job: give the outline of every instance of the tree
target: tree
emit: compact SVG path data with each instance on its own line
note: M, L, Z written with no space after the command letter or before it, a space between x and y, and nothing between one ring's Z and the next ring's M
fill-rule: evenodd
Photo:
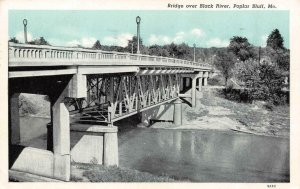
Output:
M42 37L39 38L29 42L29 44L40 45L51 45Z
M268 36L267 43L267 47L270 47L274 49L284 49L284 45L283 44L284 40L280 33L278 29L276 29L271 32L272 33Z
M138 41L137 36L132 36L134 37L130 40L128 40L128 45L125 47L126 51L131 53L132 51L132 44L133 46L133 53L136 53L137 51L137 43ZM143 41L141 37L139 40L139 46L141 55L142 54L149 54L149 52L148 48L143 45Z
M14 38L10 38L8 42L19 43L19 40L16 39L16 37L12 37Z
M230 39L229 50L235 54L239 60L244 61L248 59L253 57L254 56L253 49L252 45L249 43L247 38L246 37L234 36L234 37Z
M149 53L150 55L159 56L169 57L169 51L168 53L167 49L166 49L161 46L157 45L153 45L149 47Z
M101 48L101 44L99 40L97 40L93 45L92 49L96 50L100 50Z
M233 69L235 65L235 57L233 53L229 51L225 52L221 51L219 52L218 52L216 57L214 61L214 64L216 68L220 71L225 79L225 83L226 87L228 83L228 79L229 79L232 77L233 73Z
M271 61L276 64L279 68L285 71L289 71L290 67L290 53L288 49L282 49L280 48L274 49L270 47L266 47L266 49L267 53L266 53L269 58L270 56Z
M284 87L284 77L281 70L269 60L265 60L260 63L258 61L251 59L240 63L236 65L236 77L242 81L243 81L246 88L251 99L263 100L268 101L275 105L280 104L286 101L285 97L282 92L282 88Z

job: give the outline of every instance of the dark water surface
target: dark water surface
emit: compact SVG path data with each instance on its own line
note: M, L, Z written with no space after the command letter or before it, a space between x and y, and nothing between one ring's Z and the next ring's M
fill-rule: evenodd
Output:
M289 182L289 139L243 134L231 132L211 131L199 130L193 131L153 129L145 129L137 128L123 133L119 133L119 153L120 167L130 168L152 173L158 175L168 175L174 178L183 179L200 182Z
M119 159L120 167L130 168L151 173L157 175L167 175L182 180L188 180L198 182L289 182L289 139L263 136L259 136L239 133L208 130L171 130L144 128L132 128L123 130L118 133L119 137ZM46 149L46 124L51 120L41 118L21 117L21 140L23 145Z

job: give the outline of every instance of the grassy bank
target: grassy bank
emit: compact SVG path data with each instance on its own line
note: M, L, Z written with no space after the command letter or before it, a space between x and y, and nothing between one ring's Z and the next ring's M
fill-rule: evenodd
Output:
M79 164L77 163L72 165L72 176L71 180L75 182L84 182L82 181L91 182L173 182L177 180L174 180L174 179L164 175L162 176L158 176L148 173L130 169L128 169L121 168L114 166L107 167L100 165Z

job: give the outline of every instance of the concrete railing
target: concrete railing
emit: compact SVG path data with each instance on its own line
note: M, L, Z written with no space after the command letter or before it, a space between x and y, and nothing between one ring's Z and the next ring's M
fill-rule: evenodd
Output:
M46 60L83 60L87 61L92 60L99 60L100 65L102 60L113 60L117 62L130 61L134 62L139 61L146 65L151 65L154 61L156 64L160 62L164 63L170 63L181 64L182 66L187 65L197 68L210 69L212 68L209 64L179 59L157 56L153 56L140 54L120 53L122 52L108 51L96 50L80 48L60 47L51 46L45 45L35 45L23 44L9 43L9 62L13 61L17 59L20 60L20 59L24 60L28 59L33 60L37 60L41 59Z

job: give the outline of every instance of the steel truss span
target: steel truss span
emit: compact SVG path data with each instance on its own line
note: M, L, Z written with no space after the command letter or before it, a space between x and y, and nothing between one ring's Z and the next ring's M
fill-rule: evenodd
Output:
M178 98L179 94L180 74L143 75L110 75L88 75L87 80L87 98L76 99L72 98L67 98L66 100L71 112L80 114L80 122L89 123L106 124L110 125L114 122L142 111L162 104L175 99Z

